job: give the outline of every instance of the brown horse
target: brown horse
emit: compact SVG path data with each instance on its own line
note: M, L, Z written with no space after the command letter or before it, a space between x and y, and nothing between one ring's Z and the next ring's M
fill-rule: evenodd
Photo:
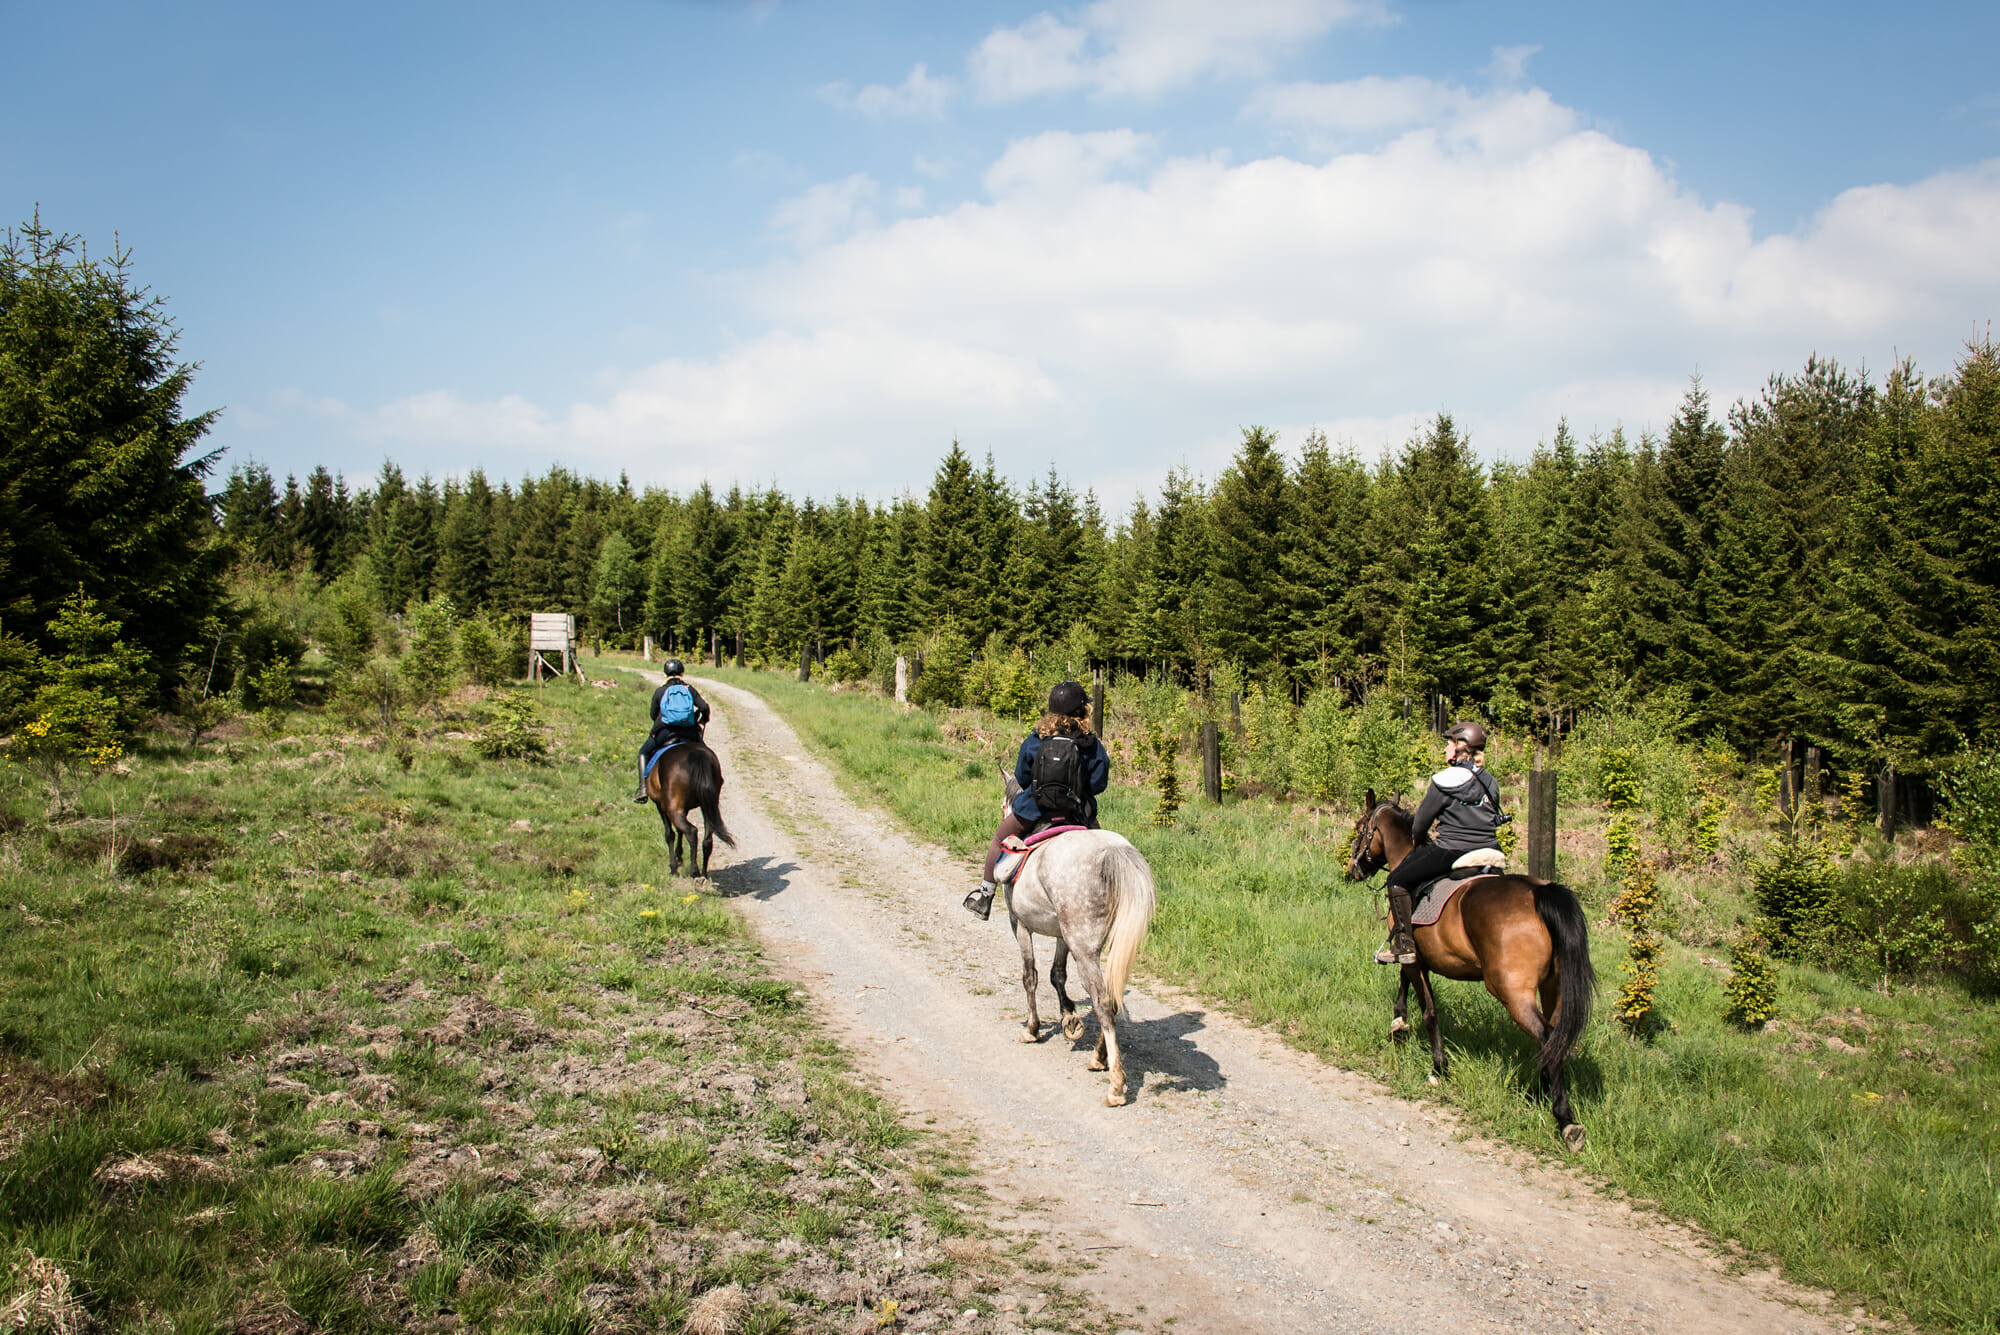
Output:
M1538 1046L1540 1081L1565 1144L1574 1150L1584 1143L1584 1129L1573 1120L1563 1066L1590 1015L1596 984L1588 947L1587 927L1578 899L1567 887L1522 875L1510 874L1475 878L1453 895L1435 925L1415 927L1418 963L1403 966L1390 1033L1400 1043L1407 1035L1406 1002L1414 982L1431 1040L1435 1078L1444 1076L1447 1065L1430 978L1432 972L1455 980L1480 981ZM1362 880L1384 867L1395 868L1412 849L1413 814L1394 801L1378 802L1371 789L1356 827L1347 875Z
M706 879L714 838L719 837L732 848L736 843L724 824L718 807L723 778L717 756L699 740L676 743L657 761L646 780L646 792L660 812L670 856L669 876L680 874L684 838L692 877ZM699 833L687 814L697 808L704 818Z

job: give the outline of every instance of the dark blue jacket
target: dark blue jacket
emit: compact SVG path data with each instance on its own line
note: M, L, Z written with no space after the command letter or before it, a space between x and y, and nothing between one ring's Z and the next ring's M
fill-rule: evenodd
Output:
M1017 817L1031 826L1042 819L1043 815L1032 794L1032 771L1043 740L1038 727L1022 743L1017 756L1015 779L1020 788L1012 803L1012 808ZM1108 754L1095 735L1079 729L1075 734L1082 754L1088 795L1084 817L1087 824L1096 818L1095 796L1108 788L1110 764Z

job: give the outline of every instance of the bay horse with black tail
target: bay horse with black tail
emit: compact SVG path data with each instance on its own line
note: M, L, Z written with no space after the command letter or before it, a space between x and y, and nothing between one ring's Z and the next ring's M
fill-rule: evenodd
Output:
M674 743L659 758L646 778L646 793L659 810L670 855L670 876L679 875L682 859L682 844L684 839L692 878L706 879L714 840L719 837L733 849L735 841L723 822L718 805L724 778L717 757L702 741L688 740ZM697 809L702 813L702 826L698 832L688 813Z
M1585 1142L1584 1128L1573 1120L1564 1065L1590 1017L1596 987L1584 915L1575 894L1565 886L1514 873L1470 879L1451 897L1435 924L1415 927L1418 962L1403 966L1391 1030L1399 1043L1407 1036L1406 1002L1414 983L1432 1044L1434 1077L1444 1077L1447 1066L1430 974L1463 981L1480 981L1537 1045L1539 1077L1564 1143L1574 1151ZM1385 867L1394 869L1413 848L1413 813L1394 801L1378 801L1371 789L1356 827L1346 875L1360 881Z

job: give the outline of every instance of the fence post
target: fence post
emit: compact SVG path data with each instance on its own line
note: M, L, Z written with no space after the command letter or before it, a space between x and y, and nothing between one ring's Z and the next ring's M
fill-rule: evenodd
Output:
M1527 849L1528 871L1530 876L1546 881L1555 880L1557 770L1545 767L1544 752L1538 747L1529 777Z
M907 704L910 680L910 664L907 657L899 654L895 661L894 698L897 704Z
M1896 827L1897 805L1896 777L1893 763L1886 763L1877 780L1878 817L1877 824L1880 835L1886 841L1893 842Z
M1816 746L1808 746L1805 755L1804 781L1801 791L1802 800L1807 810L1817 812L1821 810L1821 776L1823 760L1821 749Z
M1241 709L1241 696L1239 692L1231 692L1229 698L1230 717L1232 733L1240 736L1242 732Z
M1105 737L1104 728L1104 707L1105 689L1104 674L1102 668L1093 672L1093 684L1091 708L1091 724L1093 733L1101 739Z
M740 669L745 667L745 661L743 633L740 626L735 633L735 666Z
M1219 725L1213 720L1202 723L1200 738L1204 793L1210 802L1220 804L1222 795L1219 738Z
M1781 743L1780 760L1781 769L1780 784L1780 807L1782 815L1789 821L1794 818L1797 810L1797 801L1793 765L1793 742L1788 738Z
M648 634L643 637L642 650L642 657L644 661L649 662L653 661L653 644L652 637Z
M798 680L803 683L810 680L810 669L812 658L812 649L811 642L807 641L801 645L798 672Z

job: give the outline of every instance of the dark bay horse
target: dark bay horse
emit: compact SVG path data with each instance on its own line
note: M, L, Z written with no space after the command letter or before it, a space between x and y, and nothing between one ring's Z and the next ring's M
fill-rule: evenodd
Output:
M646 780L646 791L659 810L670 855L670 876L680 874L683 839L686 845L691 877L706 878L714 839L718 836L733 849L735 841L723 823L718 804L724 778L716 755L700 741L685 741L674 745L659 758ZM699 833L687 813L698 808L703 816Z
M1475 878L1454 894L1435 925L1415 927L1418 963L1403 966L1391 1032L1398 1042L1407 1036L1406 1001L1414 983L1432 1044L1434 1074L1443 1077L1447 1064L1429 974L1462 981L1480 981L1538 1046L1540 1082L1566 1146L1580 1149L1585 1130L1572 1119L1564 1063L1590 1017L1596 983L1588 948L1587 927L1578 899L1567 887L1523 875L1507 874ZM1371 789L1356 827L1347 874L1356 881L1399 864L1412 848L1413 814L1394 801L1378 802Z

